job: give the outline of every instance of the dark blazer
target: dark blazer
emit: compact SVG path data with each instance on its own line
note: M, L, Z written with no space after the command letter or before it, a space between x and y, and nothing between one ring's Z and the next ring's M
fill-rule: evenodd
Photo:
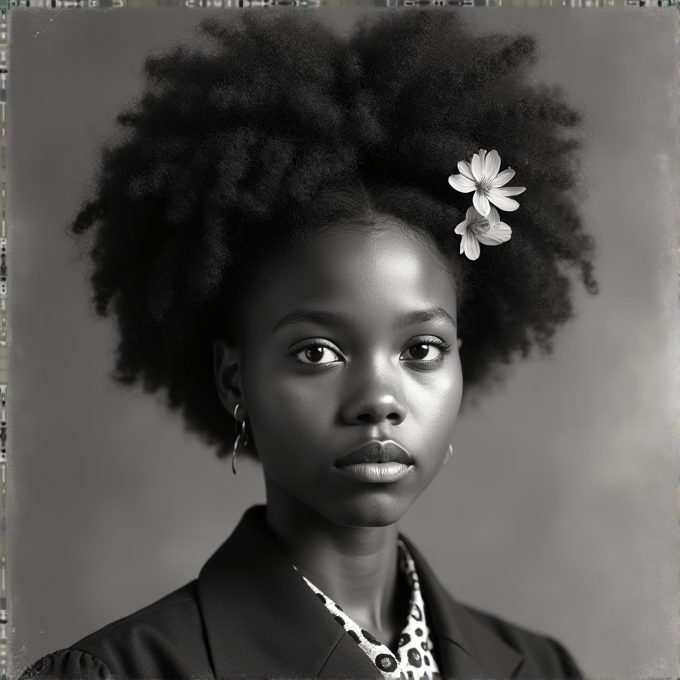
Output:
M375 679L377 670L352 638L338 625L277 546L264 523L265 505L250 507L230 537L205 564L196 580L149 606L90 635L65 650L45 656L24 673L21 680L32 677L83 678L185 679L192 678L316 678ZM439 582L417 549L402 536L412 555L419 575L426 612L436 643L435 651L442 677L463 679L502 678L542 679L582 677L572 658L556 640L537 635L454 601Z

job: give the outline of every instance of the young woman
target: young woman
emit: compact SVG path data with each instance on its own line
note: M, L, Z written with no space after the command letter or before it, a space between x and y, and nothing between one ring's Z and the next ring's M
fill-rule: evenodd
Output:
M21 677L75 678L402 678L560 678L581 676L574 659L558 642L458 603L443 589L414 542L399 533L396 524L450 458L452 434L465 388L487 384L503 364L537 346L549 351L555 330L572 316L572 277L593 293L592 246L571 196L579 142L566 133L581 122L557 90L532 85L528 72L538 50L531 36L474 36L456 13L438 9L373 14L346 36L337 35L305 12L246 12L201 22L202 44L179 47L145 61L146 91L137 105L117 118L125 133L104 150L93 194L73 222L73 232L91 240L93 298L99 315L115 314L119 333L117 380L166 395L168 405L238 470L238 459L248 455L261 461L268 503L250 508L233 533L188 586L38 661Z

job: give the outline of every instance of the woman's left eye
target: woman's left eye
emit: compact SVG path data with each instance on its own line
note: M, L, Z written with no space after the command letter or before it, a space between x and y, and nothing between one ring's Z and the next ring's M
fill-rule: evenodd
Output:
M441 345L429 342L422 342L410 346L402 355L402 357L413 359L417 362L428 363L432 363L438 361L446 352L446 348Z

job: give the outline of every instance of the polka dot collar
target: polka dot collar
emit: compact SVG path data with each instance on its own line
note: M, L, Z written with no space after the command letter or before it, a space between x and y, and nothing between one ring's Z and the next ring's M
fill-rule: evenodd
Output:
M300 575L325 606L329 612L368 656L385 678L398 680L403 677L418 680L424 677L430 678L439 677L437 664L432 654L433 640L426 622L424 605L418 578L413 560L405 544L399 539L399 567L406 576L411 590L409 613L406 624L401 633L396 657L388 648L359 626L334 602L324 594L305 577Z

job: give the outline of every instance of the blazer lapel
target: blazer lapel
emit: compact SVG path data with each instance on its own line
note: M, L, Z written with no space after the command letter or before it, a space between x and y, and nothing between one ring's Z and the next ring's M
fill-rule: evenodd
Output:
M198 583L199 600L216 677L220 680L235 677L321 678L374 679L380 674L370 660L330 615L273 540L264 522L265 506L259 505L247 510L234 532L208 561L200 572Z
M441 585L423 557L407 538L400 536L411 553L418 573L425 605L427 621L435 636L440 664L440 674L447 679L466 680L480 680L484 678L511 678L519 670L524 657L508 645L496 634L455 601Z

